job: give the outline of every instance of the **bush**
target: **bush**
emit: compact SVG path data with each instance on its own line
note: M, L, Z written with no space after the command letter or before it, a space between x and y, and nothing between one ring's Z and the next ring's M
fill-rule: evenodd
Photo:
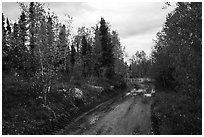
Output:
M17 77L13 75L4 75L3 84L2 94L3 110L2 116L3 120L3 134L39 134L45 130L49 130L50 128L54 128L58 121L62 117L74 117L92 107L96 104L116 94L115 89L110 89L110 86L114 85L115 88L120 87L123 81L118 79L114 81L106 79L101 79L96 77L88 78L83 78L75 77L70 81L65 81L65 78L60 76L56 79L53 79L52 84L51 91L47 95L47 104L44 104L43 84L40 79L40 77L33 77L29 79ZM83 95L82 99L77 99L71 91L72 88L78 88L83 91ZM104 89L103 92L97 92L94 90L90 90L86 85L88 84L102 87Z
M196 134L202 134L202 116L201 118L202 110L202 106L201 108L202 103L200 102L196 104L192 104L192 103L193 102L189 101L189 97L175 92L169 91L165 91L167 92L157 92L152 107L152 114L156 115L157 119L159 120L160 132L162 134L189 134L187 135ZM167 126L168 127L164 130L163 126ZM168 131L165 130L168 129Z

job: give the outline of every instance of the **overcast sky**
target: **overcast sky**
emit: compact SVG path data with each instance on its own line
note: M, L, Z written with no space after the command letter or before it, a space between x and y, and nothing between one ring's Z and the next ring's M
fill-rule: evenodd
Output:
M112 29L117 31L119 33L121 44L125 47L127 52L129 56L131 56L136 53L137 50L144 50L148 54L150 54L153 43L152 39L155 39L156 33L161 30L161 28L165 21L166 16L169 12L173 10L174 7L170 7L166 9L162 9L165 3L157 2L146 2L142 3L136 2L117 2L119 3L113 2L98 2L94 3L86 2L69 2L65 3L59 2L52 2L50 3L46 3L50 8L59 18L63 22L65 18L65 14L70 14L73 18L73 26L76 28L83 26L89 27L94 26L98 22L99 22L101 17L104 17L106 21L110 23ZM11 2L7 3L3 2L2 5L2 10L6 17L13 21L18 19L20 12L19 8L17 3Z

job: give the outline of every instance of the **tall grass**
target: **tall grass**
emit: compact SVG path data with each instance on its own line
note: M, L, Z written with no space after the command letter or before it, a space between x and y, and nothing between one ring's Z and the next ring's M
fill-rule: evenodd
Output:
M182 135L190 135L192 134L197 135L202 134L202 100L197 101L197 104L194 104L190 99L190 97L171 91L159 91L161 92L157 92L152 105L152 116L153 114L155 119L155 116L158 122L160 135L161 134L165 134Z
M62 125L66 126L65 122L58 124L61 119L65 117L69 120L97 104L117 94L119 90L111 90L108 88L112 85L120 87L123 81L119 80L115 80L112 84L110 81L97 78L87 78L73 77L72 79L66 78L66 75L58 76L53 80L50 93L47 96L47 105L45 106L43 102L43 86L42 82L38 79L28 79L21 77L17 77L12 74L4 74L3 78L2 87L2 130L2 134L47 134L43 131L52 128L63 128ZM70 89L74 88L78 88L83 91L83 96L81 100L77 100L72 93ZM89 84L98 86L103 87L104 91L100 92L87 88L86 84ZM57 89L65 89L65 92L62 90Z

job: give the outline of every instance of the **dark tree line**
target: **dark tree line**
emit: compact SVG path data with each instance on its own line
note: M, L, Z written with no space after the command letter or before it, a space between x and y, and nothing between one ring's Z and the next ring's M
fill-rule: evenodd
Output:
M172 12L168 14L167 19L161 32L157 33L157 39L155 42L154 50L152 54L153 66L153 70L154 76L163 87L167 88L171 88L184 91L184 93L190 96L195 99L201 95L202 79L202 3L197 3L191 2L193 3L177 3L177 8Z
M202 2L177 2L175 10L168 14L166 21L161 31L157 33L157 38L155 41L155 45L152 54L152 63L150 69L151 75L156 81L156 87L158 87L159 95L156 97L154 113L161 123L165 124L170 132L170 134L202 134Z

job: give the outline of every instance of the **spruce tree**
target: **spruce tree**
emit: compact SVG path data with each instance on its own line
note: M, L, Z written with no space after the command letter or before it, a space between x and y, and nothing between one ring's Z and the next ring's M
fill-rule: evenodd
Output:
M58 62L58 67L63 71L67 70L66 69L66 61L67 55L66 50L67 52L67 46L66 33L66 29L65 25L63 25L60 30L59 35L59 39L58 50L57 54Z
M8 18L7 17L6 24L6 29L5 26L5 22L4 24L5 19L3 13L2 15L2 65L3 71L9 71L11 69L10 62L11 56L10 58L11 53L10 55L11 47L10 49L11 45L11 28L10 23Z
M6 35L5 22L4 14L2 12L2 43L3 57L5 53L4 50L5 52L6 40Z
M100 75L100 67L102 66L101 63L102 54L101 51L101 46L100 33L98 25L96 25L95 30L95 34L93 48L92 61L93 59L93 72L95 76L99 77Z
M119 35L117 31L112 31L111 36L111 41L114 46L113 48L114 60L114 66L115 72L117 75L124 76L126 74L127 70L127 66L125 62L124 61L124 47L121 46Z
M21 40L22 44L21 42L23 48L24 48L25 50L26 46L25 44L27 39L25 38L28 36L27 33L28 28L27 27L27 21L26 16L24 12L22 12L20 16L19 25L20 29L19 32L19 36Z
M5 18L3 12L2 15L2 36L5 32L6 34L5 23Z
M30 2L29 13L29 25L30 39L30 48L32 56L34 56L34 52L35 42L35 35L34 37L35 33L35 11L34 2Z
M73 68L75 63L75 57L76 51L74 45L72 43L71 48L71 56L70 60L71 64L71 68L72 70L71 70L73 73Z
M48 39L47 37L48 41L48 45L49 49L48 48L50 55L49 53L48 60L49 64L53 64L54 60L54 44L53 46L54 42L54 37L53 26L52 17L50 16L48 17L47 26L47 35Z
M3 71L8 69L7 61L8 63L7 59L8 60L7 58L8 54L7 56L8 52L8 49L6 37L5 21L5 18L3 12L2 15L2 69Z
M11 45L11 60L13 68L15 68L18 73L22 75L27 76L28 73L30 68L29 69L28 60L28 53L26 45L27 29L26 25L27 27L26 17L24 13L23 11L21 15L20 14L20 18L17 25L17 23L14 23L13 30L11 38L12 38Z
M86 37L87 36L82 36L82 45L81 52L83 63L83 68L82 72L84 77L88 76L86 75L90 73L91 66L90 62L91 64L91 47L89 43L87 42Z
M14 67L17 71L21 69L22 68L21 61L22 57L21 50L22 52L21 47L22 47L21 45L19 31L20 33L20 29L19 24L15 23L14 24L13 28L12 41L12 63L13 69Z
M37 36L36 29L36 13L35 4L34 2L30 2L29 7L29 16L28 20L29 28L29 48L30 54L29 58L31 65L31 69L30 67L31 72L30 74L32 75L36 73L34 72L36 72L39 65L39 64L36 59L35 56L36 40L36 34Z
M28 34L27 33L28 28L27 27L27 21L26 16L24 12L22 12L20 16L19 23L18 22L19 26L19 42L20 40L19 47L20 52L21 56L20 54L21 58L20 57L21 61L21 67L24 71L24 75L28 76L27 75L28 71L29 73L30 66L28 64L28 51L26 46L27 38Z
M105 77L109 79L111 79L114 74L114 61L113 50L113 46L111 42L111 36L110 38L109 28L105 20L103 19L105 18L101 18L100 25L100 30L99 28L100 32L101 39L102 53L102 60L101 62L105 72L102 73L105 73Z

